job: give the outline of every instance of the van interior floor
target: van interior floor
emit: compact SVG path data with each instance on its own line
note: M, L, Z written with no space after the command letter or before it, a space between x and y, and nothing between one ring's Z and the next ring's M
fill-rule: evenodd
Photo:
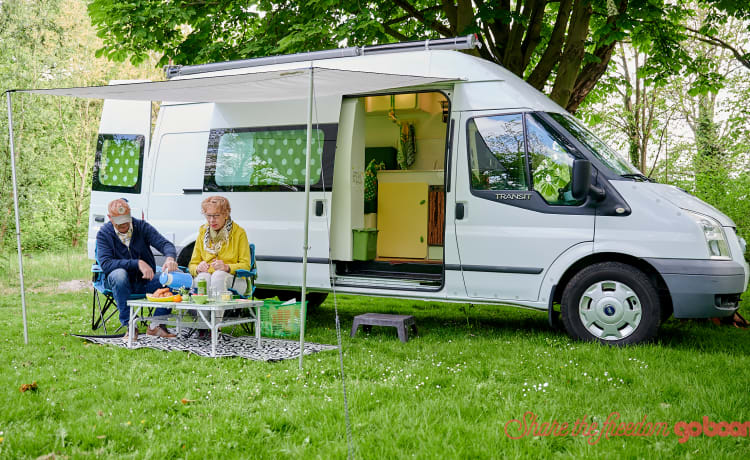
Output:
M442 261L430 261L419 259L390 259L379 259L372 261L336 261L336 274L340 276L353 276L365 278L381 278L425 282L429 284L434 282L441 283L443 275L443 266Z

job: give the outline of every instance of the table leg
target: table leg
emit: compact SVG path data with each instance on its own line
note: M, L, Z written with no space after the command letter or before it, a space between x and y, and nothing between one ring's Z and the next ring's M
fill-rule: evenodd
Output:
M130 307L129 315L128 330L128 348L132 348L133 344L133 336L134 319L135 307Z
M261 349L261 322L260 315L259 306L256 306L255 311L255 331L257 342L257 348Z
M216 357L217 339L216 315L216 310L211 310L211 357Z

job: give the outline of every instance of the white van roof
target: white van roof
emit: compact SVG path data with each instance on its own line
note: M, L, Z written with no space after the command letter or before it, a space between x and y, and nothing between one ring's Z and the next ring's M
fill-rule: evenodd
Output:
M531 110L566 113L564 109L555 103L545 95L505 68L490 61L461 52L450 50L422 50L406 52L378 54L336 58L315 61L301 61L216 71L174 77L174 80L197 78L209 76L222 76L292 70L319 66L328 69L377 74L388 74L434 78L436 88L452 85L476 85L477 90L484 93L480 98L472 100L472 104L454 108L454 110L485 110L501 108L522 108Z
M458 100L452 110L472 110L511 109L560 112L564 109L506 69L489 61L452 50L424 50L409 52L378 54L240 68L175 77L169 81L90 87L20 90L41 94L106 99L228 103L239 102L268 102L276 100L307 99L307 82L311 68L315 74L316 95L354 95L405 90L450 89L452 85Z

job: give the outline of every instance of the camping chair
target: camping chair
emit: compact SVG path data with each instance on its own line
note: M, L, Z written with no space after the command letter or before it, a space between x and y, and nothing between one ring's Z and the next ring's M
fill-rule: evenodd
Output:
M93 292L91 326L92 330L96 330L100 327L102 327L106 336L107 332L107 323L112 316L118 314L118 310L111 290L105 286L106 275L100 266L97 258L91 268L92 276L92 283L94 288ZM145 294L131 294L128 300L135 300L145 298ZM117 332L122 328L122 324L114 331Z
M251 243L249 246L250 248L250 270L243 270L245 269L236 270L235 274L232 280L232 285L228 290L232 292L234 295L244 299L254 299L255 287L254 283L257 276L257 268L255 258L255 245ZM247 284L247 287L244 293L240 293L234 289L234 285L237 278L244 278Z
M257 267L255 257L255 245L251 243L249 246L250 248L250 270L241 269L236 271L232 281L232 285L228 290L232 292L234 296L244 299L254 299L255 288L255 280L257 277ZM244 293L240 293L233 287L237 278L244 278L247 286ZM245 323L240 326L248 334L252 333L250 327L250 323ZM234 326L232 329L232 334L234 331Z
M107 323L111 317L119 313L112 291L105 286L105 282L106 276L101 267L98 260L98 255L95 248L95 261L92 265L91 269L92 275L92 282L94 289L92 303L92 311L91 324L92 330L96 330L102 326L105 336L107 333ZM145 298L145 294L131 294L127 300L137 300ZM161 266L157 265L155 273L158 275L161 271ZM154 310L154 308L146 309L149 317ZM117 332L122 328L122 324L114 331ZM178 267L183 271L188 271L185 267Z

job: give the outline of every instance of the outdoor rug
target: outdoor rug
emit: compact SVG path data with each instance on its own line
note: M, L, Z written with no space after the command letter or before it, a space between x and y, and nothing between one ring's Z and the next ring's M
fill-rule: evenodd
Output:
M256 348L256 338L252 336L244 336L236 337L221 333L217 345L216 357L240 357L253 360L264 361L278 361L288 359L298 358L300 354L300 345L299 340L290 340L263 338L261 348ZM148 348L164 351L183 351L210 358L211 346L210 340L179 336L171 339L155 337L140 333L138 340L134 342L133 349ZM127 344L123 341L122 336L98 336L74 335L90 342L126 348ZM322 351L335 350L338 346L305 342L304 353L306 355Z

